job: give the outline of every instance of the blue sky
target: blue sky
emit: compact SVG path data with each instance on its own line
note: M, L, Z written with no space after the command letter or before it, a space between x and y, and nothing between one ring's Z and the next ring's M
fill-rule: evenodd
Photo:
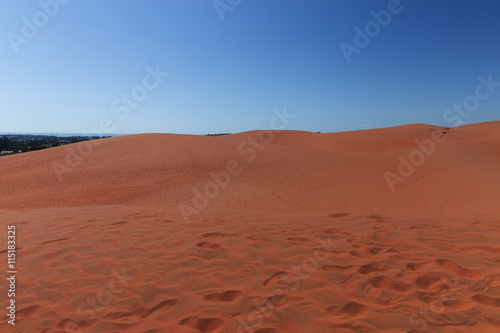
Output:
M267 127L275 109L285 109L296 116L286 129L331 132L419 123L449 126L457 124L499 120L500 86L496 88L466 116L455 117L453 123L443 117L445 111L475 93L481 76L500 82L500 2L493 0L456 1L414 0L367 1L313 0L217 0L217 9L212 0L135 0L64 0L21 1L7 0L2 3L0 35L0 132L96 132L103 123L115 133L129 134L151 132L199 134L253 130ZM367 23L372 29L369 44L350 55L349 64L339 44L344 43L355 46L355 26L366 34ZM377 24L371 12L387 11L391 18L387 25ZM146 76L157 68L168 75L156 81ZM122 101L124 95L131 95L134 107Z

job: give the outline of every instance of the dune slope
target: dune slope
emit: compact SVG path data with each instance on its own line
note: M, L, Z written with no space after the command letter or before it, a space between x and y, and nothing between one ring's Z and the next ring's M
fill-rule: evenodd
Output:
M214 137L164 134L148 134L120 137L0 158L0 223L3 230L15 224L17 232L17 307L16 326L8 325L6 315L0 322L1 332L239 332L264 333L299 332L498 332L500 328L500 209L497 203L500 193L500 121L447 129L423 124L341 133L314 133L294 131L261 132L257 131ZM2 306L7 306L7 280L1 279ZM6 244L6 232L0 234L2 244Z
M229 184L212 199L206 208L244 210L274 213L328 213L333 210L377 212L397 216L494 216L498 211L496 200L500 195L498 171L500 167L500 123L496 122L453 128L439 138L444 142L436 143L433 136L440 128L427 125L409 125L384 129L325 134L291 131L280 131L272 133L249 132L216 137L158 134L135 135L101 140L97 142L71 145L38 152L2 157L0 161L0 208L14 209L119 204L147 206L159 206L170 209L178 209L179 204L192 202L197 190L204 193L206 184L214 181L212 174L225 171L229 161L236 161L238 174L230 177ZM392 187L388 184L387 177L394 182ZM400 178L385 176L387 172ZM424 148L418 148L417 144L423 144Z

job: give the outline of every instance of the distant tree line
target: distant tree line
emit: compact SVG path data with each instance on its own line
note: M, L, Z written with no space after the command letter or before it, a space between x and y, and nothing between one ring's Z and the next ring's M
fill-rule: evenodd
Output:
M207 136L216 136L229 135L233 133L216 133L214 134L208 133Z
M8 137L4 135L4 136L0 138L0 151L3 150L9 150L10 146L11 148L11 143L9 138Z
M14 153L34 151L68 144L109 137L110 136L82 136L60 137L55 136L33 135L3 135L0 139L0 151L13 151Z

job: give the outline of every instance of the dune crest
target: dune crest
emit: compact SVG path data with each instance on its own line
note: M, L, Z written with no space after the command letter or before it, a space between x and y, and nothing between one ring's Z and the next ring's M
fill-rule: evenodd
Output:
M276 131L260 137L257 131L215 137L167 134L148 134L119 137L101 140L89 147L77 144L36 152L4 157L0 158L0 168L4 171L0 175L0 208L15 209L119 204L158 207L177 210L180 204L192 202L196 189L203 192L203 186L214 180L211 174L226 170L228 161L236 161L242 173L232 177L229 184L209 204L208 208L259 211L265 213L329 213L333 207L341 211L375 212L395 216L461 216L497 216L496 198L500 197L499 171L500 122L492 122L447 129L443 143L435 143L431 155L425 155L422 164L415 167L411 175L394 184L393 193L384 174L390 172L397 175L403 160L408 162L413 151L419 150L418 143L425 143L432 139L434 131L444 132L445 128L419 124L380 129L338 133L315 133L295 131Z

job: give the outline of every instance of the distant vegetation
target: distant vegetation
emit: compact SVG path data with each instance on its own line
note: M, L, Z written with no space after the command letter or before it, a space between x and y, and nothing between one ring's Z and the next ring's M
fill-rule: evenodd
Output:
M216 136L229 135L233 133L224 133L212 134L208 133L207 136Z
M1 156L45 149L64 145L74 143L109 137L110 136L76 136L62 137L46 135L29 135L18 134L14 135L4 135L0 137L0 150Z

